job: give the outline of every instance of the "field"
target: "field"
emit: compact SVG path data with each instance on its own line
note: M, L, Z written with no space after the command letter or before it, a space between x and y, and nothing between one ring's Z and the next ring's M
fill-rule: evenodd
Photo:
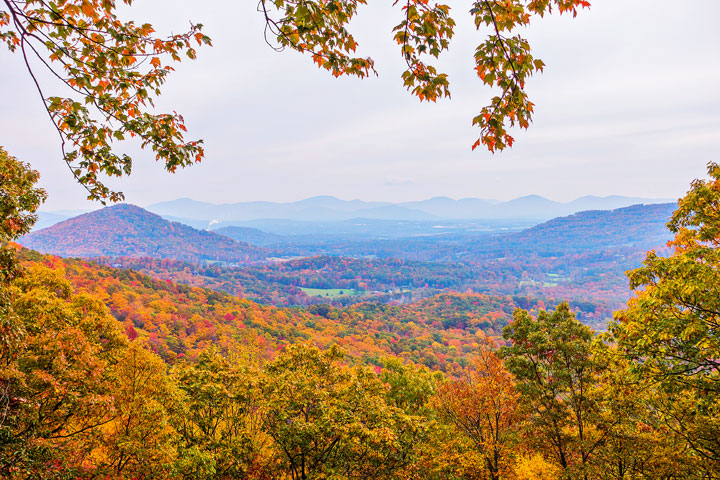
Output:
M361 290L349 289L330 289L308 288L301 287L301 289L306 295L310 296L321 297L334 298L344 296L356 296L363 295L365 292Z

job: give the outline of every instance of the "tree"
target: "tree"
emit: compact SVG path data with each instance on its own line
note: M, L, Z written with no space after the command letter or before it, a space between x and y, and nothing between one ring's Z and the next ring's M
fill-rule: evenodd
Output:
M513 379L493 350L491 342L481 345L478 356L467 378L448 381L441 386L438 395L438 409L456 428L470 439L474 448L483 459L487 479L492 480L506 478L511 464L511 449L516 440L522 418L518 404L519 395L515 388Z
M210 44L210 39L201 32L202 25L192 25L188 32L164 38L155 36L152 25L120 21L115 0L65 0L54 2L42 0L3 0L0 10L0 40L8 49L21 55L48 114L60 137L63 157L75 179L87 189L90 199L119 201L123 193L112 191L99 175L118 176L131 173L132 159L129 155L115 153L114 143L133 137L139 138L143 147L150 147L168 171L172 172L202 159L204 152L200 141L184 141L184 119L178 113L162 114L151 113L154 97L160 95L162 86L173 69L169 61L180 61L182 56L196 58L195 44ZM57 95L50 95L34 64L42 65L58 82ZM133 0L121 0L129 6Z
M179 469L184 478L202 479L227 478L261 478L268 467L265 455L269 438L261 430L262 415L259 385L263 374L238 363L237 358L232 360L224 357L214 348L201 353L196 362L176 365L171 373L183 395L179 411L174 412L172 420L180 436Z
M588 0L475 0L470 11L477 29L488 29L486 39L475 49L474 68L483 83L498 88L501 92L472 120L480 129L480 135L473 145L473 149L482 144L492 152L512 146L514 139L508 132L508 127L517 126L527 128L531 120L534 107L525 90L526 82L531 75L542 70L544 66L542 61L533 57L528 41L514 32L519 28L526 26L536 17L550 13L555 8L561 13L577 14L579 9L590 7ZM290 48L310 55L316 64L336 76L349 75L364 77L375 71L372 59L354 56L358 43L346 27L366 0L337 0L329 2L318 0L259 0L259 10L264 14L266 25L266 41L273 41L276 49ZM405 87L421 100L433 101L450 95L448 76L426 61L438 58L442 52L448 49L454 32L455 22L451 15L449 5L427 0L395 0L394 4L402 10L400 22L393 29L394 39L400 47L400 53L407 66L402 76Z
M160 358L138 342L132 342L123 351L116 364L112 366L113 380L114 420L97 431L98 444L92 451L98 473L117 478L168 478L174 465L176 454L174 440L177 434L170 424L171 409L178 401L177 387L166 374L166 365Z
M653 251L649 252L641 268L629 272L631 288L637 289L626 310L617 313L612 330L622 352L634 360L633 374L638 381L646 378L659 384L660 394L655 405L669 428L686 441L708 463L715 476L720 472L720 289L720 166L711 162L708 167L709 180L693 180L691 190L680 201L679 206L667 226L676 236L669 245L673 248L671 256L662 257Z
M437 414L434 408L433 397L437 394L438 386L443 376L438 372L431 372L425 367L419 367L411 363L405 365L400 358L385 358L379 378L386 387L385 399L393 414L393 422L388 424L394 429L395 438L392 444L392 450L386 453L384 462L386 471L396 471L394 478L447 478L443 473L446 469L457 467L447 465L446 453L453 448L449 445L452 433L437 421Z
M38 265L29 269L11 285L12 308L21 323L23 336L13 347L0 372L0 380L5 396L0 426L0 477L9 478L53 478L68 475L74 477L90 454L93 443L90 439L98 430L116 418L112 366L119 358L125 342L117 323L102 303L86 294L73 294L70 284L57 271Z
M417 431L416 418L391 405L386 400L386 388L375 373L366 368L350 368L339 363L343 356L336 346L323 352L313 347L295 345L290 347L267 367L262 390L264 399L263 428L273 440L272 446L279 468L272 478L288 478L294 480L320 478L344 478L367 479L397 478L408 465L412 454L405 442L409 431Z
M20 321L12 310L9 288L12 282L21 275L21 269L16 257L15 249L8 244L29 232L37 217L35 212L46 197L45 191L34 186L40 175L28 165L11 156L0 146L0 365L7 366L14 355L13 351L23 333ZM3 402L7 402L6 394L0 393L0 409Z
M595 336L592 330L578 321L566 303L561 303L554 312L540 311L535 319L525 310L516 310L513 321L503 330L503 336L510 344L499 351L509 372L515 377L522 402L531 412L531 425L535 428L542 445L550 447L550 451L566 474L579 478L588 478L592 457L606 438L612 424L607 424L600 411L601 398L597 386L599 376L606 367L595 349L603 349L601 345L594 345Z

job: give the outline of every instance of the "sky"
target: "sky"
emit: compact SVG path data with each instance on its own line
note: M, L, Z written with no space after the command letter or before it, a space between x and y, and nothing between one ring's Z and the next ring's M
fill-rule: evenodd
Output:
M230 1L138 0L122 16L153 24L160 33L186 31L189 21L204 24L204 32L213 39L213 48L202 47L197 60L180 63L157 102L158 111L179 111L185 118L189 137L205 140L206 160L173 175L164 171L150 152L123 145L135 158L132 176L111 183L125 193L127 202L144 206L181 197L219 203L261 200L293 201L317 195L333 195L347 200L406 201L440 196L510 199L535 193L557 201L569 201L584 195L619 195L671 198L683 196L693 178L703 177L707 162L720 160L720 2L713 0L597 0L576 18L567 15L538 18L531 27L519 31L530 40L535 55L547 64L545 72L530 79L528 91L537 111L529 130L516 132L513 149L494 154L471 147L478 133L470 121L496 92L482 84L473 71L473 51L486 32L476 31L464 0L450 2L458 26L450 49L437 64L451 79L452 99L423 104L405 90L400 77L404 64L390 32L402 13L387 0L362 7L350 27L359 42L358 53L373 58L380 76L367 79L335 78L316 67L309 57L289 51L276 53L263 42L263 22L254 2ZM61 158L58 140L19 56L0 49L0 145L38 170L49 197L43 210L98 208L85 200L86 191L73 180Z

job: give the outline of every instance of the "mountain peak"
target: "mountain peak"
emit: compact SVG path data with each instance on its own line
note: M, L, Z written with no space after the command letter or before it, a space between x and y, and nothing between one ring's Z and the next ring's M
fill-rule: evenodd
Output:
M31 249L62 256L93 257L98 256L172 258L191 261L210 261L241 262L264 257L262 250L232 240L214 233L196 229L177 222L170 222L155 214L135 205L122 203L114 205L69 219L22 237L19 243Z

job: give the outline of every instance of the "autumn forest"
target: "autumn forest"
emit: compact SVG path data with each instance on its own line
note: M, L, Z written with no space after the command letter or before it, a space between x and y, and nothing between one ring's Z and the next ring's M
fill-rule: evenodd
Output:
M131 175L141 156L122 153L123 142L135 142L167 170L162 178L206 159L203 140L186 140L188 128L180 113L157 113L154 103L177 64L191 60L214 43L198 23L185 32L163 37L148 23L123 20L137 6L129 0L0 1L0 44L23 65L57 139L65 173L96 207L70 213L42 211L49 194L34 162L0 146L0 478L11 480L131 479L246 480L711 480L720 478L720 167L711 161L680 199L588 195L564 204L533 195L503 202L474 198L397 202L344 201L327 195L291 202L202 203L188 198L141 207L126 202L117 180ZM535 107L525 83L545 68L522 32L551 14L575 17L591 8L586 0L473 0L468 19L482 35L472 59L472 75L495 95L470 119L477 137L467 148L497 155L512 148L532 123ZM256 12L272 49L296 52L335 77L369 78L377 74L375 60L357 54L352 22L364 0L260 0ZM423 103L450 99L450 83L438 60L449 48L461 15L440 1L402 0L392 4L399 16L391 36L402 61L401 85Z

